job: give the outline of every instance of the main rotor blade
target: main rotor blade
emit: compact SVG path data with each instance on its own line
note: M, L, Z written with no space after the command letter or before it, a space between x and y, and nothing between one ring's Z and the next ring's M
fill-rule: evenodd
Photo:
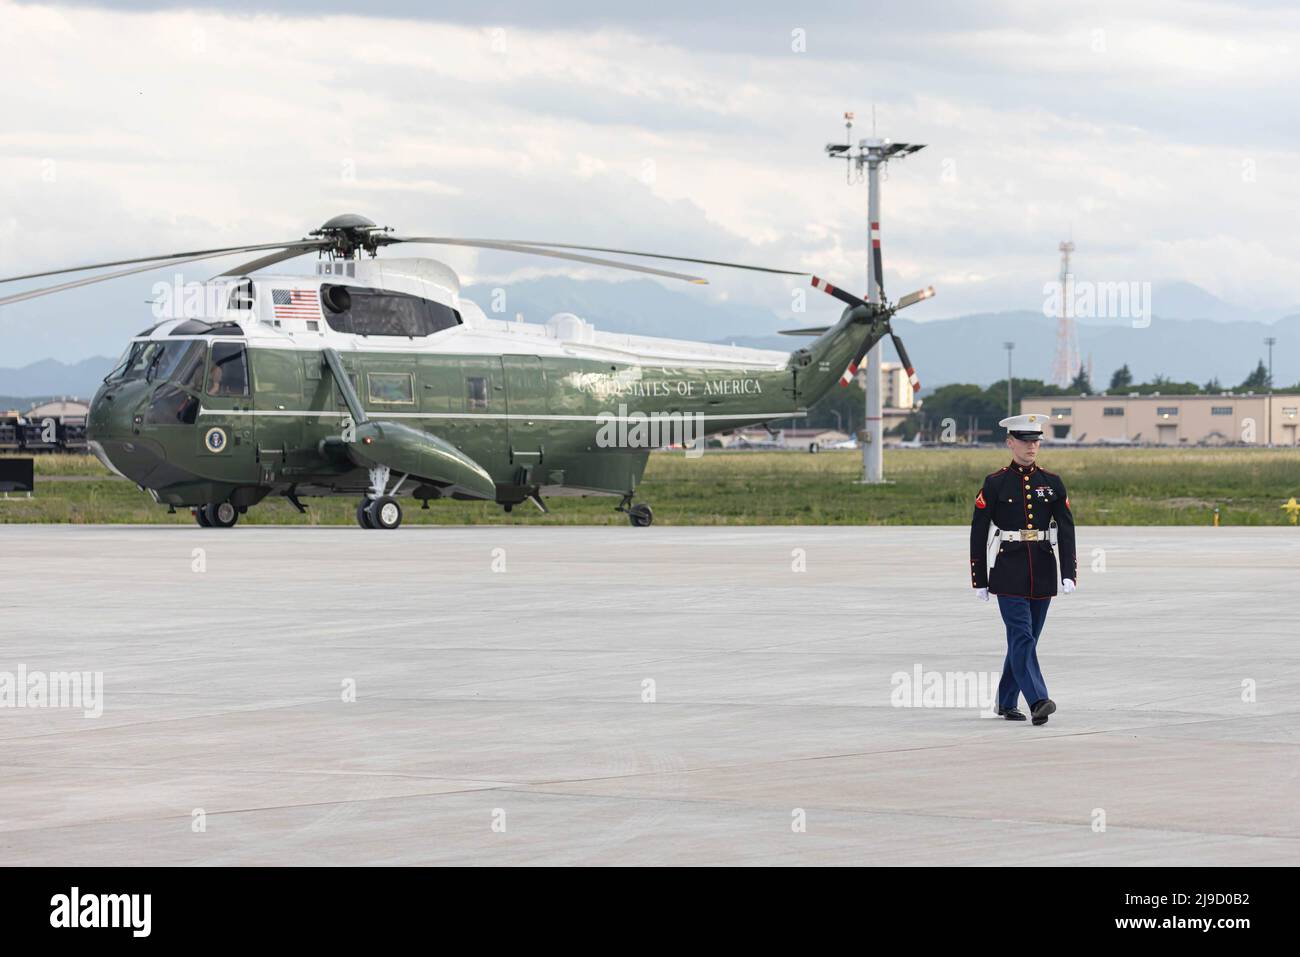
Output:
M219 274L213 278L220 278L246 274L306 254L310 252L328 247L328 243L316 241L298 243L286 248L280 249L254 260L240 264Z
M708 265L782 275L803 276L810 275L805 271L795 271L721 261L604 247L521 240L484 240L481 242L500 242L515 245L575 250L662 259L672 261Z
M871 304L851 293L835 286L817 276L813 275L810 281L812 286L825 292L852 307L864 307L871 308Z
M34 273L4 278L0 278L0 283L10 282L109 267L151 262L161 263L172 260L194 261L198 259L243 252L282 248L300 244L303 240L245 245L212 249L180 252L113 261Z
M561 252L507 241L461 239L442 237L385 237L381 244L386 245L405 242L483 248L522 253L585 263L681 280L697 284L707 284L708 280L700 277L594 257Z
M893 344L909 378L909 381L915 393L919 393L920 387L920 382L900 337L891 329L890 333Z
M896 311L932 297L936 294L933 286L929 286L925 288L908 294L900 298L893 308Z
M66 282L0 298L0 306L43 296L70 289L166 267L229 255L229 251L224 251L159 261L151 261L145 265Z
M853 380L856 374L868 352L871 339L870 332L864 337L862 345L855 355L855 357L846 368L839 381L841 385L847 387Z
M870 236L872 248L873 269L876 286L879 292L879 299L885 302L886 298L883 282L883 271L879 222L870 222Z

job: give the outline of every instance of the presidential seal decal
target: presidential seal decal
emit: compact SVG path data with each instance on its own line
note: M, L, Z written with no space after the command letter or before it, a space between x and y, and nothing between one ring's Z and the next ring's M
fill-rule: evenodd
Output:
M224 451L227 446L227 436L223 428L215 427L207 431L204 438L204 444L208 451L215 453L220 453Z

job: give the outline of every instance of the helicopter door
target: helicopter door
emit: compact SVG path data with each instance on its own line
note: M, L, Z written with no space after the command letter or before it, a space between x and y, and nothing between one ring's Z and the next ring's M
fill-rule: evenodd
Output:
M501 358L497 356L465 358L459 359L459 397L453 404L458 407L458 417L449 420L446 438L490 471L495 472L499 463L505 462L508 453L505 388Z
M260 482L265 485L277 481L299 456L302 448L305 417L302 413L307 407L303 390L302 365L297 352L283 349L262 349L250 350L252 378L257 415L253 416L255 445L254 456L259 468Z
M548 422L544 417L548 411L546 375L539 356L502 356L505 377L508 412L508 435L511 463L515 470L515 482L520 485L541 484L534 471L543 464L547 436Z
M252 414L254 408L246 347L242 341L219 339L214 341L208 355L207 372L202 398L202 407L198 415L197 446L203 474L215 479L242 483L255 479L256 469Z

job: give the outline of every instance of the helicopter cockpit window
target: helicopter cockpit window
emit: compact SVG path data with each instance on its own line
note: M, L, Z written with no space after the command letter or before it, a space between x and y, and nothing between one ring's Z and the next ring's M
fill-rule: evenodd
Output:
M228 299L227 308L234 310L253 310L255 299L254 285L251 280L244 280L232 287Z
M192 378L195 363L201 368L205 350L203 343L196 341L173 341L149 344L158 347L152 351L152 357L146 367L145 377L149 380L172 380L179 370Z
M203 385L204 369L207 350L205 342L195 341L190 344L191 348L183 355L176 365L175 373L172 377L173 381L182 387L196 391L201 391Z
M157 388L146 414L146 422L150 424L195 424L200 403L196 396L180 388L175 383L167 383Z
M144 378L151 364L161 351L163 344L156 342L137 342L132 345L129 352L119 364L118 368L110 376L110 380L124 382Z
M144 343L133 343L128 345L115 366L104 378L104 382L113 382L125 380L127 371L131 368L137 356L143 349Z
M325 284L320 291L326 319L332 330L360 335L422 337L459 325L462 321L458 312L445 305L412 295L374 288Z
M248 377L244 346L240 343L218 342L213 344L208 379L207 395L216 396L248 396Z

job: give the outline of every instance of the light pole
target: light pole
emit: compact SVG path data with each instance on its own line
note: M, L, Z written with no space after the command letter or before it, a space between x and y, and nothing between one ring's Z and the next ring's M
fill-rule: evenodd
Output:
M1012 354L1015 346L1014 342L1007 341L1002 344L1007 351L1008 359L1007 394L1007 416L1011 417L1013 413L1012 382Z
M1270 447L1272 446L1271 415L1273 399L1273 364L1272 359L1273 347L1277 340L1276 337L1269 336L1263 340L1268 348L1268 378L1266 424L1267 434L1266 444Z
M876 137L873 111L873 137L861 139L855 148L852 144L852 129L853 113L845 113L846 139L844 143L827 145L825 149L830 158L847 160L850 184L854 183L853 170L857 171L857 182L861 181L863 166L867 168L869 225L868 286L867 302L878 305L881 300L880 200L879 169L891 159L900 158L924 148L923 144L894 143ZM883 415L881 391L881 349L878 341L869 351L866 358L865 385L866 418L863 447L863 484L878 484L883 482Z

